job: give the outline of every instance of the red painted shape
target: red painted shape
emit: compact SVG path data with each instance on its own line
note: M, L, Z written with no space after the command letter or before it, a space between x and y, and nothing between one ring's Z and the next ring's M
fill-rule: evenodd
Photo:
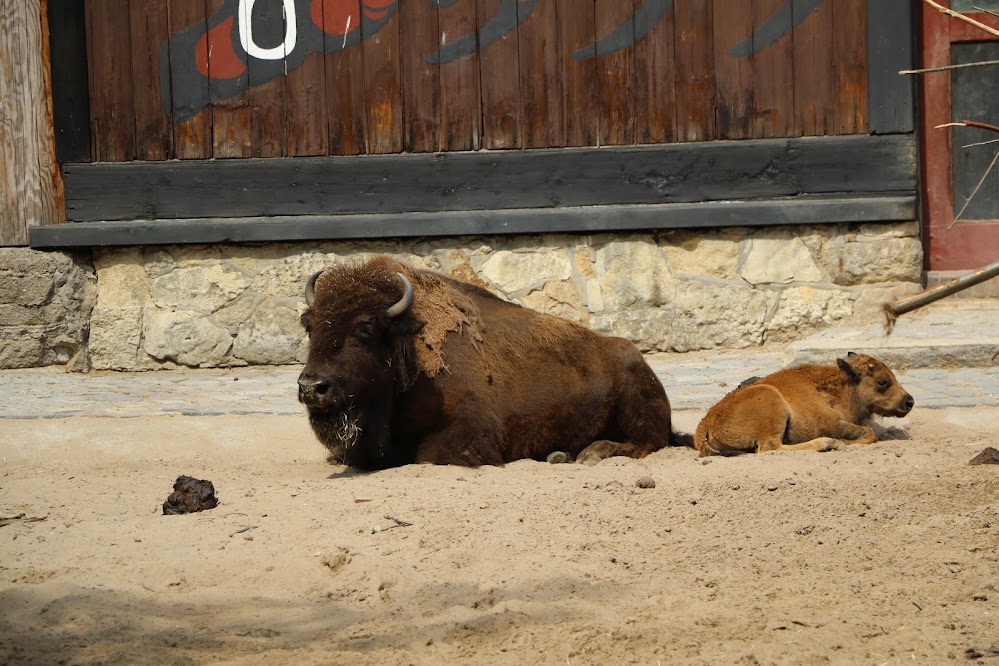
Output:
M383 18L389 13L389 9L399 0L362 0L363 9L364 15L373 20L378 20Z
M246 66L235 53L232 40L232 29L234 22L234 17L229 17L210 30L197 41L195 52L197 69L205 78L226 79L234 78L246 72Z
M357 29L360 23L360 5L358 0L313 0L311 7L311 15L313 22L327 34L344 35Z
M999 256L999 220L954 220L952 130L937 126L951 121L951 73L946 71L920 75L919 85L920 125L919 131L921 180L922 233L924 249L924 267L929 270L962 270L977 269L994 262ZM964 41L985 41L991 38L981 30L968 31L971 26L940 13L924 4L920 11L922 40L921 67L949 66L951 43ZM991 27L999 24L998 18L978 12L970 15Z

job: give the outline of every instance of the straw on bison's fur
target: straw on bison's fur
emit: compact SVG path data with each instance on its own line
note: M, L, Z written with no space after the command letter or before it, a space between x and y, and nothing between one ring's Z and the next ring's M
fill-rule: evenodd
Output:
M624 339L600 335L575 323L508 303L479 287L424 270L416 270L387 257L377 257L362 265L337 265L315 275L307 284L303 322L310 336L308 361L299 378L299 399L307 406L312 429L336 462L364 468L381 468L416 462L468 465L499 464L522 458L544 459L553 452L563 451L583 462L593 462L612 455L644 456L665 446L672 436L669 400L660 382L635 346Z

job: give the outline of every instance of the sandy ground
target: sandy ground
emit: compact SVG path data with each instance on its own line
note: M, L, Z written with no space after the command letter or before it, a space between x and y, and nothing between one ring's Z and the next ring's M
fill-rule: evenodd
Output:
M828 453L786 452L702 462L690 449L665 450L641 461L613 458L593 467L520 462L501 468L474 469L415 466L361 475L327 464L302 415L0 420L0 514L26 515L0 528L0 662L16 664L169 663L370 664L854 664L975 662L999 664L999 466L966 465L983 447L999 445L999 408L919 410L899 423L913 438ZM211 479L222 502L214 511L163 517L160 508L180 473ZM699 412L677 416L681 429L693 431ZM647 474L656 488L639 489L634 482ZM388 515L413 524L398 528Z

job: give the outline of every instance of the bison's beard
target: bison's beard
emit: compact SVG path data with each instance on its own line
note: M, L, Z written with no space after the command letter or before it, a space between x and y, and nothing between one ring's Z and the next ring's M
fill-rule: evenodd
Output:
M348 452L358 446L363 429L356 414L352 409L335 413L316 411L310 411L309 418L311 427L318 439L329 451L328 461L335 464L348 464Z

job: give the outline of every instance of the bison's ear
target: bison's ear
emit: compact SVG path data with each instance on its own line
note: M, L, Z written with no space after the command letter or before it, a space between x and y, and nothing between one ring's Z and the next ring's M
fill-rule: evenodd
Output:
M839 358L841 359L837 359L837 364L842 371L855 383L859 383L861 380L861 374L856 371L845 359Z
M300 317L301 324L305 329L307 333L311 333L312 315L312 310L313 309L309 308L302 313Z

